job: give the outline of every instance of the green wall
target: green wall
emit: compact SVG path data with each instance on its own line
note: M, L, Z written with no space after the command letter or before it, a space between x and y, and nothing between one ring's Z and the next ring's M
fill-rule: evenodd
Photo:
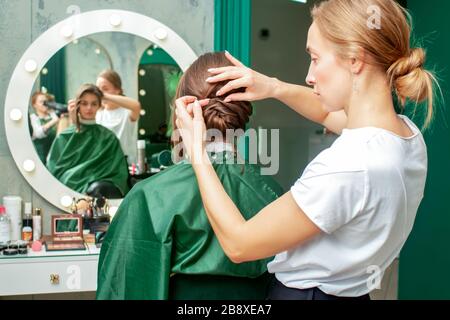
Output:
M400 256L399 271L399 299L450 299L450 198L450 123L449 114L444 102L439 107L432 130L424 134L428 149L428 158L429 162L427 182L424 198L419 209L414 228ZM424 40L423 44L428 50L427 67L436 67L440 79L445 101L450 101L449 87L450 73L448 66L450 47L450 22L447 16L450 9L450 2L439 0L424 1L420 0L408 0L408 7L413 16L415 28L415 35Z

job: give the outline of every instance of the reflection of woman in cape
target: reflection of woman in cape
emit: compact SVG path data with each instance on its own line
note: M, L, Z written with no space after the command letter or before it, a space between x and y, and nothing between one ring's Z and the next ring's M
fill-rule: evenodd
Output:
M101 181L111 183L124 195L128 190L127 182L128 174L125 157L118 141L113 132L95 122L95 116L98 109L101 105L102 97L101 91L94 85L87 84L80 88L76 98L77 112L76 124L63 131L55 140L49 153L47 168L55 177L67 186L80 193L85 193L92 183Z
M123 201L110 226L102 246L99 262L97 294L97 299L264 299L266 281L267 259L237 265L227 258L207 220L191 164L185 161L181 162L136 185ZM244 129L253 109L249 102L226 103L220 99L212 99L204 109L205 123L208 128L217 129L223 137L207 144L216 171L225 188L246 218L250 218L263 207L277 198L282 191L278 184L270 177L260 175L260 168L256 165L236 163L235 146L224 139L226 129ZM222 53L201 56L181 78L176 97L187 95L193 95L199 98L213 98L223 84L213 85L207 84L202 77L208 68L218 66L228 62ZM226 165L226 159L234 162Z

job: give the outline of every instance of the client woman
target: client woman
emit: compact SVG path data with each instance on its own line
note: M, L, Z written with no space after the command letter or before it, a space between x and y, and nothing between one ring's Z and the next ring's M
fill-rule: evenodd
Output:
M55 139L50 150L47 163L47 168L55 177L67 186L78 192L105 196L109 198L122 198L128 190L127 180L128 172L126 160L118 140L112 131L96 123L95 118L102 101L102 93L95 85L85 84L80 87L76 99L76 123L65 130ZM98 193L95 188L100 188L107 191Z
M205 215L196 179L190 163L182 161L177 164L137 184L123 201L109 228L101 249L98 268L97 299L263 299L265 294L267 259L237 265L229 260L222 249ZM223 53L208 53L198 58L181 78L175 99L189 94L200 99L211 98L204 108L206 127L220 133L207 147L217 173L229 195L248 219L283 193L280 187L271 177L261 175L259 166L246 163L238 164L236 158L236 146L230 141L226 141L226 129L244 129L253 109L249 102L224 103L223 98L216 98L216 93L225 83L209 84L205 81L209 68L230 64Z

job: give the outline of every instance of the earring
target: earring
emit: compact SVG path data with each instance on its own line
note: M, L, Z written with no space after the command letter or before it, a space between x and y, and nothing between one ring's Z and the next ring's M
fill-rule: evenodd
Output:
M353 89L353 92L358 93L359 93L359 87L356 80L354 78L353 80L353 87L352 85Z

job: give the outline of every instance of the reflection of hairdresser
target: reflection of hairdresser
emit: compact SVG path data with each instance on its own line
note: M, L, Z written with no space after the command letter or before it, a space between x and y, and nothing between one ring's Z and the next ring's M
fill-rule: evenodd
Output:
M49 110L44 104L49 99L49 96L39 90L32 95L31 102L34 112L30 114L30 126L33 143L41 161L45 164L47 155L56 136L56 129L59 119L55 112Z
M127 184L128 172L124 154L116 137L111 131L100 125L96 124L95 117L102 101L102 92L93 84L84 84L79 90L75 101L76 109L76 123L65 130L55 139L49 153L47 167L55 177L67 186L81 193L90 193L93 187L98 186L108 190L108 194L101 194L108 198L121 198L128 190Z
M137 127L138 120L140 115L141 105L137 100L124 96L123 92L121 79L117 72L110 70L106 70L99 74L96 84L104 94L103 103L103 108L97 114L96 119L97 123L102 125L113 131L120 141L123 150L128 159L128 163L136 162Z
M195 176L190 163L181 162L136 185L123 201L110 227L103 243L99 263L97 299L264 299L267 276L266 258L240 265L235 264L226 256L206 218ZM283 192L280 187L270 176L262 176L257 165L247 164L236 164L235 144L224 140L227 129L244 129L252 112L252 105L247 102L226 103L221 99L212 99L204 110L206 126L217 131L216 138L206 146L215 160L214 167L228 193L248 219ZM194 95L200 98L212 98L224 83L211 85L205 82L208 68L220 66L229 62L222 53L203 55L195 61L180 80L176 96ZM224 163L228 159L234 163ZM179 140L174 136L173 141Z

